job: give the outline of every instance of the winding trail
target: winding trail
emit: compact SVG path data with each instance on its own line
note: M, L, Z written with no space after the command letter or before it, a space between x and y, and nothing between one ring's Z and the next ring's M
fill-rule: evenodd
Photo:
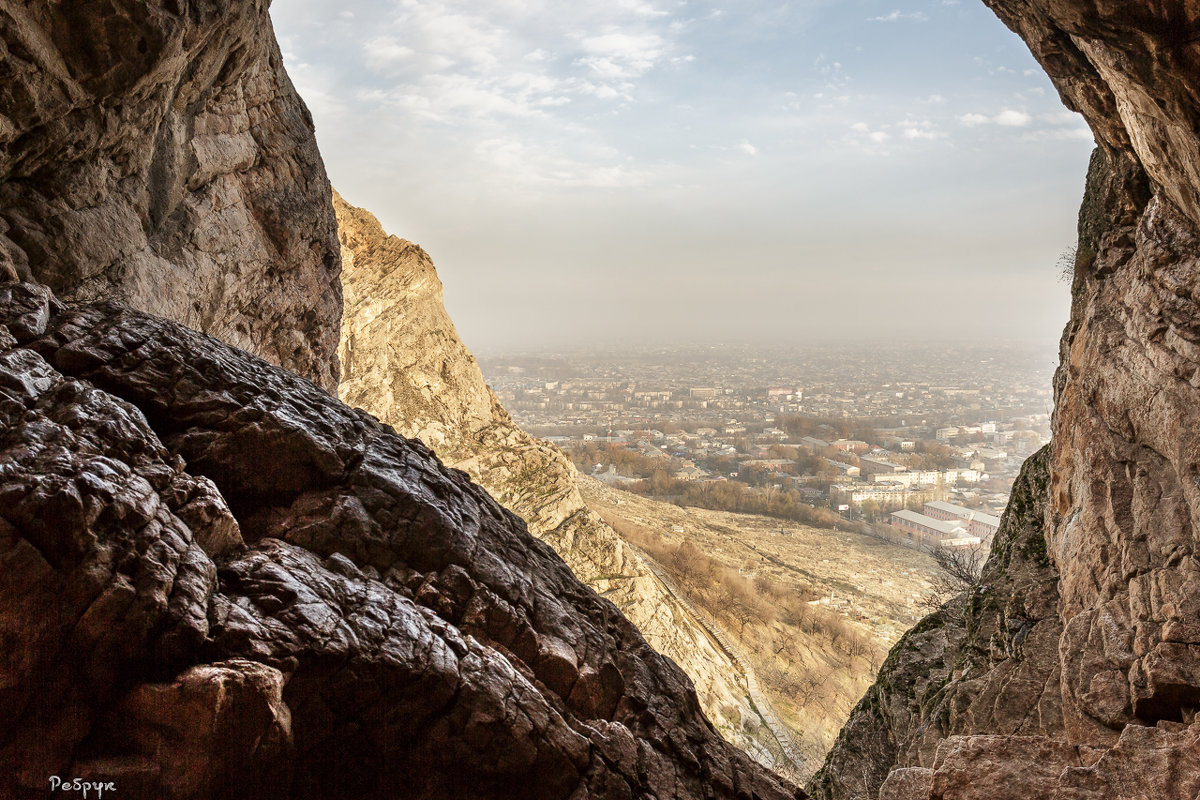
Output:
M678 588L651 557L638 550L638 554L643 562L666 588L673 598L698 621L704 629L740 668L745 676L749 698L778 743L783 754L790 764L776 764L788 777L798 781L800 775L809 773L807 761L800 753L790 735L779 719L770 703L761 691L755 672L746 657L708 613L694 605Z

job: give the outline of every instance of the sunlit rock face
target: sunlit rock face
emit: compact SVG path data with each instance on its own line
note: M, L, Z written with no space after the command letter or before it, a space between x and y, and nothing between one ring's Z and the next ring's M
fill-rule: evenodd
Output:
M1029 45L1069 107L1085 114L1099 145L1091 163L1080 219L1071 319L1062 339L1052 446L1023 475L1024 502L1009 507L1001 541L1024 542L1028 551L1017 561L1007 546L994 555L979 589L942 612L945 630L936 644L927 644L928 631L911 633L892 655L893 674L902 667L907 681L881 679L857 710L812 790L821 797L874 796L892 767L918 768L889 778L882 797L1192 798L1200 785L1200 727L1192 724L1200 699L1200 568L1196 552L1200 505L1200 189L1200 2L1138 3L1073 0L985 0ZM1042 684L1025 680L1013 705L999 703L990 689L1017 659L1028 676L1044 676ZM1012 593L1013 577L1032 576L1036 591ZM1038 631L1057 634L1047 648Z
M67 300L115 299L212 334L333 389L337 379L336 351L340 313L339 258L326 176L313 136L311 119L285 73L263 0L102 0L63 3L37 0L0 6L0 275L42 281Z
M0 797L44 797L50 775L116 785L115 797L178 800L197 798L758 798L776 800L803 796L723 740L704 717L687 676L653 649L615 607L579 582L558 556L460 471L445 468L425 446L333 398L306 380L181 325L107 302L65 307L39 284L0 283L0 634L7 644L0 656Z
M741 671L638 558L631 548L585 504L578 490L576 469L561 451L519 429L486 384L476 360L460 339L443 305L442 285L430 256L417 245L386 233L374 216L334 195L342 252L345 305L340 348L341 381L337 394L347 404L365 409L406 436L421 439L448 465L461 469L528 524L530 531L553 547L580 579L618 606L647 638L684 668L698 688L704 710L729 740L770 760L744 726L757 718L747 699Z

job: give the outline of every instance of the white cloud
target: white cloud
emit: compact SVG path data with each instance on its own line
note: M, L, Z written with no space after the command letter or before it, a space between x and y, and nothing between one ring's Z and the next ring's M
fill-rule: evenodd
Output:
M1025 112L1009 109L1005 109L994 117L992 121L999 125L1007 127L1024 127L1029 125L1032 120L1031 115Z
M947 135L943 132L935 130L929 130L913 128L904 129L904 136L908 139L913 139L936 140L946 138Z
M864 122L857 122L851 125L851 130L856 132L865 133L869 132L869 126Z
M363 47L363 57L366 64L372 71L381 72L409 60L415 56L415 51L410 47L400 44L396 38L391 36L379 36L367 41Z
M644 2L641 0L617 0L616 5L620 8L631 12L639 16L648 17L661 17L668 16L669 12L656 8L652 3Z
M1056 112L1044 113L1037 116L1040 121L1055 125L1067 125L1076 123L1082 118L1078 113L1067 110Z
M758 155L758 149L747 140L742 140L735 148L739 150L747 155L752 157Z
M968 113L956 117L960 124L969 127L991 124L1006 127L1026 127L1032 122L1033 118L1028 112L1005 108L995 115L989 116L977 113Z
M875 143L880 144L891 138L889 133L882 131L875 131L868 134L868 139Z
M603 34L584 38L580 43L586 55L578 59L577 63L587 66L593 72L603 78L628 78L639 77L655 66L664 55L665 43L662 37L655 33L643 33L635 34L618 31L611 31Z
M928 20L927 14L920 12L903 12L899 10L894 10L888 14L867 18L867 22L894 22L908 20L920 22L924 22Z
M628 165L611 163L612 152L593 154L603 157L595 159L581 159L567 155L557 149L549 149L540 144L528 144L512 138L497 138L481 141L476 147L476 154L498 172L503 180L531 187L585 187L603 189L632 188L646 184L653 177L650 171L634 168ZM610 163L596 163L608 159Z
M419 114L424 119L452 125L475 124L488 119L532 118L552 114L575 101L617 103L616 111L636 101L638 80L656 68L685 69L696 57L679 52L670 28L670 13L659 8L656 0L608 0L590 7L553 11L538 0L502 0L482 6L467 0L396 0L394 13L360 47L361 64L381 79L360 97Z
M916 119L908 117L896 124L903 132L904 138L911 140L936 140L946 138L947 134L938 129L934 123L927 119Z

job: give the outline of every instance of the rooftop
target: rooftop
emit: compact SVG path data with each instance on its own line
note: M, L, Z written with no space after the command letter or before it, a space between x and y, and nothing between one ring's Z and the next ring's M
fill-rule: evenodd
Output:
M932 501L925 504L927 507L951 514L963 520L974 520L998 527L1000 523L1000 518L983 512L976 509L972 509L942 501Z
M897 512L893 512L891 516L896 517L911 523L920 525L949 535L954 534L965 534L965 527L959 522L937 520L920 513L905 509Z

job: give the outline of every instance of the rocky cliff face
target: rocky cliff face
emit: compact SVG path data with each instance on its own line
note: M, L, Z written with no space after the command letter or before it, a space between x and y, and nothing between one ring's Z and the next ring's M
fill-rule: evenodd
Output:
M283 370L173 322L108 303L63 306L42 285L0 284L0 637L0 792L4 797L42 797L52 774L116 785L118 796L139 798L620 797L783 798L801 796L720 738L703 717L688 677L653 650L615 607L579 583L559 557L461 472L444 468L428 449Z
M68 300L113 299L176 320L278 363L332 390L337 380L336 354L340 300L338 248L324 169L313 136L311 119L285 73L269 21L267 0L100 0L84 3L33 1L0 6L0 277L42 281Z
M1081 212L1071 320L1063 336L1052 449L1027 467L1022 492L1006 513L1001 544L977 589L919 626L894 651L879 683L867 694L812 788L819 797L873 797L890 768L903 766L883 783L881 798L1048 797L1075 798L1193 797L1200 786L1200 726L1192 723L1200 701L1200 571L1196 539L1200 515L1200 142L1198 2L1134 4L1109 0L985 0L1023 38L1059 88L1065 104L1084 113L1098 139Z
M655 652L613 605L579 582L559 557L461 472L447 469L425 448L286 371L179 324L208 332L333 389L341 307L336 222L308 116L283 71L263 0L109 0L67 4L36 1L0 7L0 627L0 797L44 797L51 776L76 777L131 798L784 797L804 796L725 742L704 717L688 676ZM625 593L621 550L567 547L590 555L593 583ZM571 537L561 501L524 498L525 508L552 534Z
M749 730L761 730L748 698L741 670L642 562L635 552L582 501L574 467L561 451L519 429L486 384L476 360L462 342L443 305L442 286L430 257L417 245L387 234L372 214L352 206L334 194L342 252L345 307L339 353L341 368L340 398L347 404L365 409L406 436L418 438L434 450L445 464L464 470L502 504L526 521L532 533L553 547L582 581L616 604L654 645L681 665L696 684L706 713L729 740L773 764L770 754Z

